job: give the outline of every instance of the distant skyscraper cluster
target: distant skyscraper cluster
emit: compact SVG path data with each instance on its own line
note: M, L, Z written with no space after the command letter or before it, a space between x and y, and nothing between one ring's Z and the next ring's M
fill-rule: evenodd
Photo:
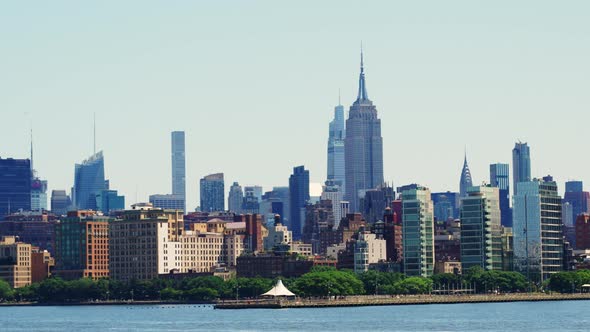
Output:
M590 251L590 193L584 190L582 181L567 181L563 199L552 176L531 177L531 151L527 143L517 142L512 152L512 164L497 162L489 165L489 182L476 185L465 152L458 188L432 193L430 188L416 183L395 187L384 178L383 142L377 108L368 97L363 54L361 50L358 93L347 115L339 100L329 127L327 146L327 175L320 197L310 196L310 170L304 165L296 166L284 184L267 191L255 184L242 185L233 179L226 192L224 172L204 175L199 182L200 202L187 202L185 131L171 132L171 193L149 195L149 203L136 202L130 210L125 210L125 198L112 189L105 177L105 160L102 150L75 166L74 181L70 195L64 190L52 190L49 214L47 210L47 181L39 178L33 168L32 142L30 159L0 159L0 227L0 236L13 236L1 245L26 248L16 242L19 238L55 254L57 274L64 278L85 277L92 278L111 277L117 280L147 279L178 273L211 273L218 270L235 269L238 276L249 276L286 277L278 267L291 266L309 270L315 263L361 272L372 269L424 277L439 273L461 273L476 266L489 271L518 271L539 285L553 274L582 263L573 259L573 249Z

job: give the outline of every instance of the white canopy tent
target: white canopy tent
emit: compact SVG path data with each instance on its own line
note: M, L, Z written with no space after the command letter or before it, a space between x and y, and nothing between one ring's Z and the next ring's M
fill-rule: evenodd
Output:
M276 284L272 289L265 293L260 296L275 297L295 297L296 295L287 289L282 282L283 281L279 279Z

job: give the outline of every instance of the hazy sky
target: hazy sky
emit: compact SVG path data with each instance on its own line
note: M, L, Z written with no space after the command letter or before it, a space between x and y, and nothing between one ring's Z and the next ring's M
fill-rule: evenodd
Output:
M418 182L436 191L458 190L465 145L475 183L488 180L490 162L511 162L511 150L516 140L528 141L531 147L533 176L554 175L562 188L564 180L581 179L590 182L588 143L590 67L590 1L465 1L148 1L71 1L3 2L0 7L0 157L26 158L29 154L29 120L33 121L35 144L35 167L52 189L69 189L73 185L74 165L92 154L92 117L96 112L98 148L104 150L107 176L113 187L127 196L127 204L146 200L149 194L171 192L170 131L186 130L188 208L198 206L198 178L213 172L225 172L227 191L234 180L243 185L286 186L293 166L304 164L310 171L312 183L325 181L328 127L340 88L346 110L356 97L359 68L359 45L363 41L368 92L382 119L386 179L397 185Z

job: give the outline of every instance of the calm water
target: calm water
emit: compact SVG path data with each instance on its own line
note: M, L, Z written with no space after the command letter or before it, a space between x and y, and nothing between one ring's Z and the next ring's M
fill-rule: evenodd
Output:
M171 306L156 305L152 306L90 306L68 307L0 307L0 331L176 331L322 331L515 331L590 331L590 301L558 302L470 304L408 306L266 310L259 309L245 310L215 310L210 306L177 305Z

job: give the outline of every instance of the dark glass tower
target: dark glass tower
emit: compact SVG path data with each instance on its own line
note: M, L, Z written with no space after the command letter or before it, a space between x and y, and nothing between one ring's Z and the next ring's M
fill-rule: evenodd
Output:
M527 182L531 181L531 168L530 149L527 143L523 143L517 142L513 150L513 185L514 195L516 196L518 187L517 183L523 182Z
M97 210L97 204L96 197L104 190L108 189L106 185L104 171L104 160L102 151L100 151L81 163L75 165L75 176L73 192L73 197L74 205L77 209L86 210Z
M384 180L383 171L383 145L381 133L381 122L377 115L377 110L368 96L366 86L363 59L363 55L361 51L361 68L359 80L359 87L357 99L350 108L349 117L346 122L345 153L345 200L349 201L350 205L350 212L359 212L359 193L369 189L373 189L383 184Z
M512 211L510 207L509 164L498 163L490 165L490 182L491 186L499 188L499 199L501 214L501 225L505 227L512 227Z
M27 211L31 210L31 164L29 159L4 159L0 158L0 218L12 212L18 211L20 209Z
M289 186L290 208L291 209L290 216L290 223L293 239L297 240L301 239L305 214L305 206L310 199L309 188L309 171L305 170L304 166L299 166L294 168L293 173L289 179Z
M224 177L223 173L218 173L205 176L200 181L200 207L201 211L206 212L223 211L225 210L224 185Z

